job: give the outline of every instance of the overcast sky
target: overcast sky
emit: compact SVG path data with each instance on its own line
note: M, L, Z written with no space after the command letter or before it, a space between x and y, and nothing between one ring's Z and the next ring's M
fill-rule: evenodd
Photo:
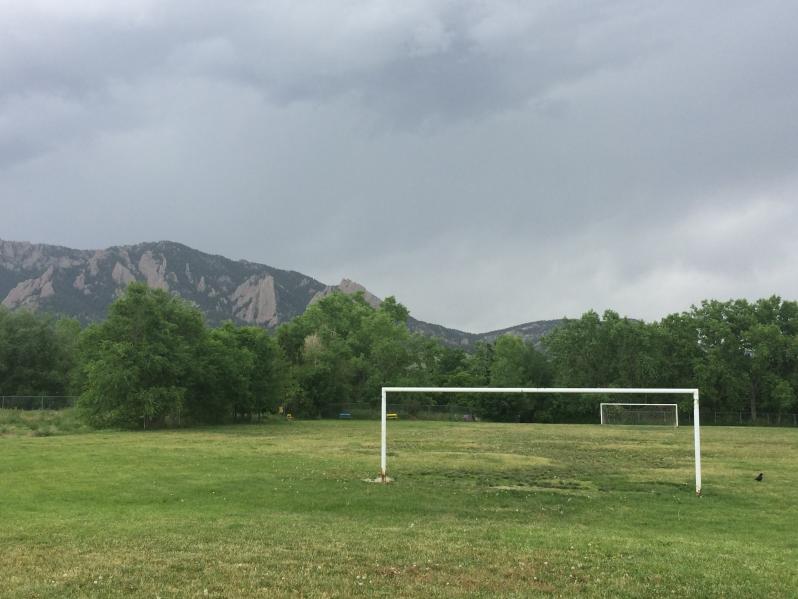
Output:
M419 318L474 332L609 308L651 321L707 298L798 296L798 2L724 0L715 2L417 0L217 1L0 0L0 238L88 248L169 239L206 251L303 272L330 284L348 276L380 296L395 295Z

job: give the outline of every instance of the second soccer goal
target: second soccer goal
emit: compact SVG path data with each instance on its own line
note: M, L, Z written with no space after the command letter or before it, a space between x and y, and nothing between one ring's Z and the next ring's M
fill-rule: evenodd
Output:
M679 427L678 413L678 405L674 403L663 404L641 403L600 403L600 424L637 425L658 425Z

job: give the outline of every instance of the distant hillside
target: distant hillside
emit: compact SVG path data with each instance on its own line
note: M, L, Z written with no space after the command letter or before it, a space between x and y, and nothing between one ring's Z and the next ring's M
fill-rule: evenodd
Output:
M479 342L491 342L504 334L511 334L516 335L529 342L538 345L543 336L561 324L564 320L548 320L531 322L499 330L482 333L470 333L448 328L438 325L416 320L411 318L408 324L410 329L430 336L439 338L449 345L462 347L464 349L469 349Z
M302 313L310 303L336 291L351 293L363 291L367 301L376 307L382 301L358 283L346 279L331 287L306 275L246 261L234 261L222 256L207 254L178 243L165 241L113 247L101 250L77 250L58 246L0 240L0 297L3 305L11 309L25 308L75 316L84 323L104 319L108 307L131 281L145 281L152 287L169 290L194 303L203 311L210 324L218 324L226 320L272 328ZM515 334L535 343L560 321L541 321L481 334L469 333L411 319L409 325L412 330L441 339L448 344L467 349L482 340L491 341L504 332Z
M0 296L4 305L12 309L22 307L52 311L75 316L85 322L104 318L109 305L130 281L145 281L152 287L170 290L195 303L206 315L212 325L226 320L272 327L302 313L313 298L329 291L327 286L302 274L244 261L235 261L201 252L173 242L144 243L132 246L121 246L95 251L74 250L55 246L3 241L0 245Z

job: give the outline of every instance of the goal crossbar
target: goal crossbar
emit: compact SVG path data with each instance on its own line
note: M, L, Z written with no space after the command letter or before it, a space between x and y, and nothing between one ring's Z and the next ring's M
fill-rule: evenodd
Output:
M684 395L692 395L693 403L694 452L695 464L695 483L696 495L700 496L702 491L701 474L700 429L699 406L699 391L696 387L692 389L682 388L571 388L509 387L505 388L493 387L382 387L381 394L381 453L380 478L384 483L388 480L387 473L387 393L491 393L514 394L600 394L609 395L613 394Z

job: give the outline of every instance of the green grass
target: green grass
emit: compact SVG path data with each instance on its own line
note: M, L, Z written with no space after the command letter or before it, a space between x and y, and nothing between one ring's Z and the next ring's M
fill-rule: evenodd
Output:
M387 485L368 484L361 479L375 476L378 464L378 422L293 422L199 430L89 434L45 437L0 436L0 597L538 597L795 597L798 579L798 429L704 428L704 498L693 497L692 429L428 422L390 422L389 468L397 482ZM764 483L752 480L758 471L765 471Z
M47 436L87 432L91 430L88 426L81 421L73 408L59 410L34 410L0 409L0 436L18 435L41 436Z

